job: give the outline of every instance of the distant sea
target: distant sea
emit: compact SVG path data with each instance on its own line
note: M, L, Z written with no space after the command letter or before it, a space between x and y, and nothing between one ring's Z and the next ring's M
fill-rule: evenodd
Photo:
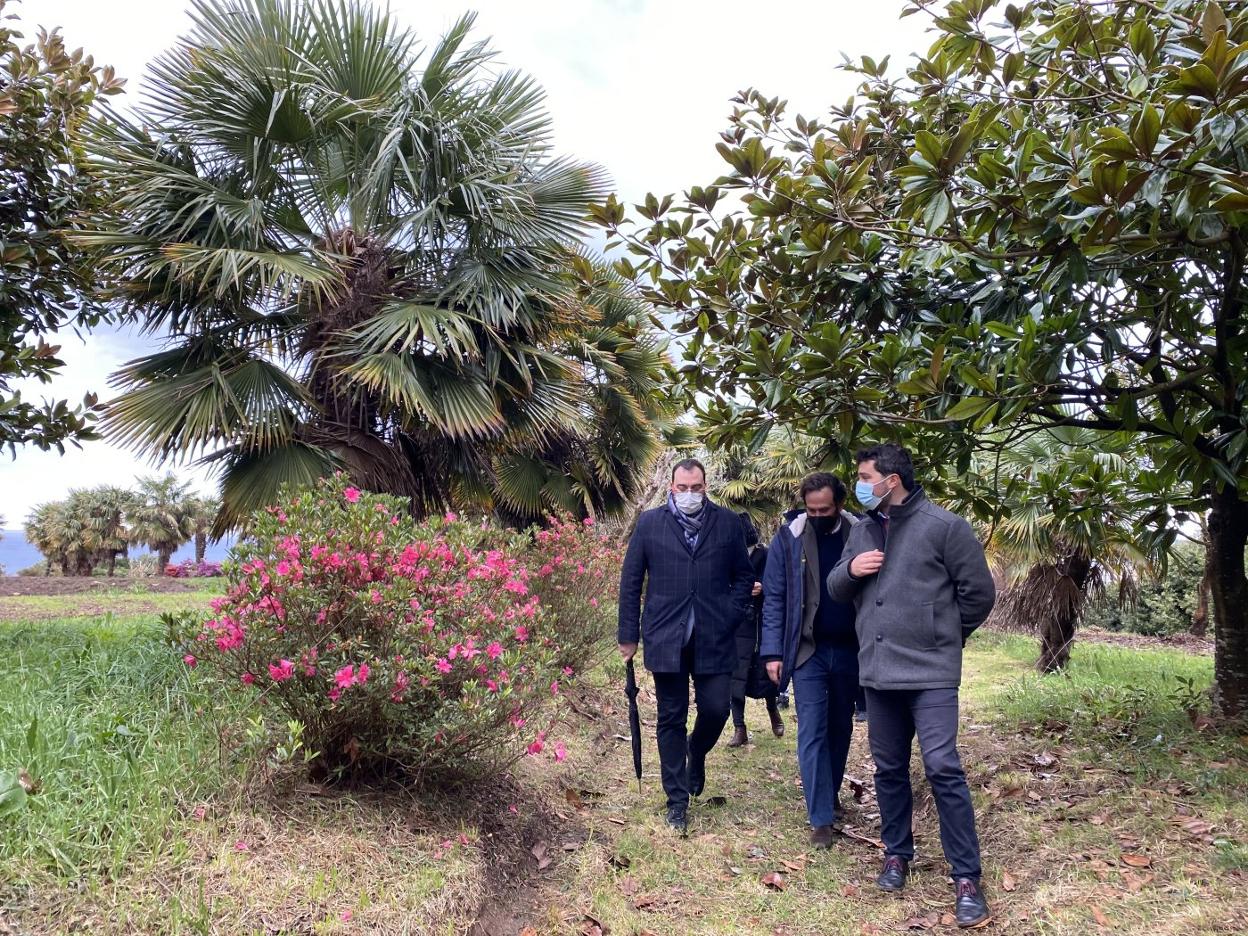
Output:
M40 551L27 541L22 530L6 530L0 531L0 566L4 570L3 574L15 575L23 569L38 564L42 564L44 560ZM233 544L233 539L229 538L217 543L209 542L205 558L210 561L220 562L225 560L229 549ZM173 559L175 563L187 559L194 559L194 543L187 543L175 553ZM139 546L130 548L130 555L134 556L151 552L147 548Z

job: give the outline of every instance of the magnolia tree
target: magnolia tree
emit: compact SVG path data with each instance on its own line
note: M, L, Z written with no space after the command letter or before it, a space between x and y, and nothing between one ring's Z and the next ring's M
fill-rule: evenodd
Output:
M545 719L561 690L604 644L612 620L611 591L616 558L591 524L558 519L533 532L504 531L449 515L415 524L400 498L360 492L340 474L255 516L250 537L233 550L226 595L212 602L212 615L186 648L185 663L220 674L228 691L247 693L265 702L262 711L297 721L315 772L332 775L396 767L414 776L502 762L525 753L563 755L562 744L547 743Z
M863 79L859 95L820 119L788 118L782 101L745 91L719 146L730 172L713 183L639 205L640 227L612 200L594 209L598 219L630 252L620 264L688 335L685 373L716 439L758 444L777 422L831 438L842 455L863 438L893 437L917 448L926 477L953 492L977 453L1056 426L1132 433L1144 447L1147 467L1137 479L1142 523L1161 536L1185 512L1207 513L1211 591L1216 627L1216 702L1225 716L1248 714L1248 469L1248 319L1244 311L1248 192L1242 157L1248 137L1248 8L1209 0L1037 0L1016 6L989 0L958 0L940 6L920 0L906 14L932 13L934 42L898 79L869 57L851 66ZM970 508L989 523L1023 479L1007 478L1000 496L982 491ZM746 208L724 210L725 194Z

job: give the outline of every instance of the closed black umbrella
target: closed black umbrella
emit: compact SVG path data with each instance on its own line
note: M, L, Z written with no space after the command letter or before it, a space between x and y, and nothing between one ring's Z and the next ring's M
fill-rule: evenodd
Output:
M634 767L639 786L639 793L641 788L642 767L641 754L641 729L637 698L639 691L637 684L633 659L629 659L626 664L626 681L625 692L629 702L629 723Z

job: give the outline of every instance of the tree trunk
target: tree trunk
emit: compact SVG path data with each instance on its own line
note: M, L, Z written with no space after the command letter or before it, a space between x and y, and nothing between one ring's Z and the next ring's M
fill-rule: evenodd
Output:
M52 573L53 560L50 558L46 558L45 563L45 577L50 577Z
M1248 579L1245 568L1245 548L1248 543L1248 502L1241 500L1236 489L1227 487L1213 495L1208 521L1209 533L1207 560L1215 627L1214 710L1221 718L1232 719L1248 715Z
M206 554L207 542L207 533L198 531L195 535L195 561L197 565L204 562Z
M115 576L115 572L118 553L117 551L110 551L108 555L108 570L107 574L110 578Z
M158 551L158 569L157 574L163 576L171 561L173 550L163 548Z
M1050 613L1042 616L1038 629L1040 640L1040 653L1036 666L1038 671L1046 674L1056 672L1064 668L1069 662L1076 629L1082 610L1091 569L1090 559L1081 555L1076 555L1057 562L1055 567L1060 575L1055 584Z

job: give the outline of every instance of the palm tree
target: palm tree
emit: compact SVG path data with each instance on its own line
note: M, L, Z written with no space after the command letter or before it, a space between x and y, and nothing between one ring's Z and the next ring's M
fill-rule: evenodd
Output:
M216 498L206 497L194 497L190 499L192 534L194 541L195 563L202 563L205 558L208 540L214 523L220 509L220 502Z
M748 512L755 524L765 533L775 527L782 514L797 504L797 493L802 479L816 470L832 470L821 468L829 447L818 439L787 429L773 429L757 451L741 445L718 449L707 454L707 463L719 499L723 505L735 511Z
M161 573L168 566L174 552L194 535L194 500L189 494L189 483L179 482L171 472L162 478L150 477L140 479L135 503L130 512L130 534L132 542L145 544L157 554Z
M1068 663L1076 628L1089 599L1110 580L1129 581L1136 570L1154 570L1166 561L1173 531L1158 533L1151 523L1154 509L1141 495L1141 480L1147 468L1131 447L1131 438L1085 429L1056 427L1004 446L998 459L975 464L981 479L1002 481L1004 518L986 531L989 560L1008 582L990 619L1007 627L1035 630L1041 643L1037 668L1044 673L1060 670Z
M83 512L85 516L83 536L83 546L92 556L92 567L102 562L107 562L109 578L114 576L118 556L126 553L130 538L126 523L128 514L135 504L135 495L127 490L110 486L100 486L83 492L72 492L70 499L70 509Z
M591 204L607 193L600 169L553 156L542 92L529 77L497 68L489 46L468 39L474 17L465 16L423 57L414 35L360 0L193 0L195 29L151 67L148 102L133 122L117 116L95 125L90 144L96 168L114 193L111 213L88 224L80 242L96 249L118 306L147 330L172 337L169 349L129 363L114 377L121 394L106 407L105 427L111 438L155 457L205 457L222 472L218 535L273 499L281 483L305 483L340 467L360 486L407 496L418 513L464 500L523 516L553 505L607 510L638 473L631 462L650 454L668 363L645 316L623 321L599 270L573 250Z
M59 565L62 575L69 575L72 538L69 514L65 501L43 503L35 507L28 516L24 526L25 536L45 557L45 576L51 575L54 564Z

